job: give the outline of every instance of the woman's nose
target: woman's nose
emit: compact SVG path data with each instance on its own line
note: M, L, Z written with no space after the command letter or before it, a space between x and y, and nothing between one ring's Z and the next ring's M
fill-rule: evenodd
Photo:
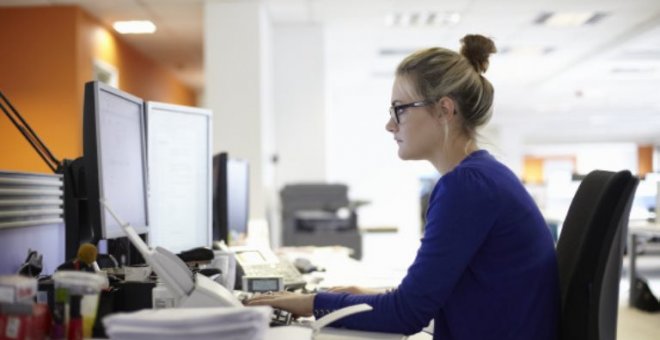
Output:
M397 125L391 117L390 117L385 126L386 130L389 132L395 132Z

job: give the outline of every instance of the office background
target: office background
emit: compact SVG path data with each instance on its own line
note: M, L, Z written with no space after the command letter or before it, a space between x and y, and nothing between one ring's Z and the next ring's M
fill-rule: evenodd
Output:
M484 145L528 182L545 184L555 171L585 173L594 168L616 169L627 168L638 174L658 170L657 146L660 142L660 105L653 90L660 74L660 6L655 1L637 0L622 5L616 1L542 1L531 4L513 0L492 4L488 1L361 1L356 4L343 1L116 1L112 2L47 0L25 1L4 0L0 2L3 47L0 84L57 156L70 159L82 153L81 138L82 84L100 69L114 74L119 88L146 99L206 107L214 110L214 148L251 161L251 212L253 221L269 221L278 244L278 190L286 183L304 181L344 182L350 186L350 197L372 202L360 210L361 227L398 226L402 237L412 242L419 237L419 196L423 179L435 176L428 164L397 160L395 143L384 129L394 67L405 55L418 48L440 46L457 49L461 37L468 32L479 32L493 37L500 50L492 59L488 76L497 89L494 119L483 132ZM2 123L2 169L47 171L11 125ZM159 27L154 35L119 35L110 27L114 19L151 19ZM553 21L551 14L569 15Z
M124 1L0 0L0 86L59 158L73 158L82 154L81 122L83 83L99 72L110 75L119 88L145 99L206 107L214 111L214 149L249 160L251 167L251 221L258 226L269 225L273 245L279 245L280 226L278 192L286 183L316 181L347 183L352 198L371 202L360 210L360 228L394 227L398 233L380 237L371 250L366 244L365 257L385 255L384 260L407 264L414 252L421 229L420 193L435 177L432 167L422 162L401 162L396 156L396 145L385 129L394 67L406 55L419 47L438 46L459 49L459 40L465 33L482 33L494 38L500 52L492 57L488 77L497 89L493 121L483 132L483 144L522 177L548 217L562 217L576 187L572 174L584 174L595 168L614 170L626 168L639 175L660 171L660 101L656 98L660 71L660 4L655 0L506 1L470 0L446 1L388 1L300 0L190 1L128 0ZM8 121L0 123L0 169L47 172L41 161ZM120 19L150 19L159 27L155 35L122 36L112 30L111 22ZM639 186L650 197L654 183ZM553 14L574 14L559 20Z

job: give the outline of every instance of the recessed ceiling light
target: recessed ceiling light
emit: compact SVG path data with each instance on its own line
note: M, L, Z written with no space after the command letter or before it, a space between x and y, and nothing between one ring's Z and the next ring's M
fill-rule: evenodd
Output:
M118 32L122 34L151 34L156 31L156 27L151 21L147 20L135 20L133 21L118 21L113 24L113 28Z
M551 12L542 12L534 21L535 24L551 27L578 27L584 25L597 23L603 18L607 16L607 13L603 12L596 12L591 11L587 12L563 12L559 13Z

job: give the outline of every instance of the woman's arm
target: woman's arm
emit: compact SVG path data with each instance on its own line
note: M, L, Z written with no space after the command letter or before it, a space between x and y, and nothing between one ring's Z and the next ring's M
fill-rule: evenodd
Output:
M273 293L269 293L257 295L247 301L247 306L267 305L288 311L295 316L300 316L307 317L312 316L313 309L313 305L315 294L305 294L285 292L275 292Z
M319 293L315 295L277 296L270 298L262 298L258 304L267 304L290 311L294 314L307 315L311 313L317 318L343 307L363 303L373 306L373 311L353 315L337 321L332 325L364 330L412 334L420 332L440 310L449 297L455 286L467 269L472 258L486 238L495 221L499 207L498 200L491 183L478 174L463 170L450 173L440 183L431 198L425 234L415 260L401 284L397 289L389 293L370 295L339 293Z

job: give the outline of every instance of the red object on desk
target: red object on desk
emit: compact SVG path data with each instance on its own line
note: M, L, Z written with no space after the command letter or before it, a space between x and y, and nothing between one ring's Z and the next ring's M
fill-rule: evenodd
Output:
M31 339L46 339L46 337L49 333L51 320L47 304L34 304L32 308L32 314L0 314L0 340Z

